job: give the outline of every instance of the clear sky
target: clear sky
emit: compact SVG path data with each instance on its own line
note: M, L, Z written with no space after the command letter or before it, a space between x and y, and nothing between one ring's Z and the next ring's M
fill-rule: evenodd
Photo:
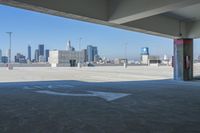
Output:
M32 55L39 44L45 44L45 48L52 49L65 49L68 40L71 40L73 46L77 49L80 36L83 39L81 45L82 48L86 48L87 45L91 45L98 46L99 55L103 57L114 58L121 58L125 56L124 48L126 43L128 44L127 49L127 55L129 59L135 59L139 58L140 54L140 49L143 47L150 47L150 54L164 56L162 55L166 54L170 57L173 53L173 40L161 37L158 37L141 33L133 32L101 25L93 24L65 18L24 10L6 6L0 5L0 43L0 47L5 55L8 45L8 36L5 32L9 31L13 31L13 48L13 54L19 52L27 56L27 46L30 45L32 46ZM200 43L200 41L196 39L195 43Z

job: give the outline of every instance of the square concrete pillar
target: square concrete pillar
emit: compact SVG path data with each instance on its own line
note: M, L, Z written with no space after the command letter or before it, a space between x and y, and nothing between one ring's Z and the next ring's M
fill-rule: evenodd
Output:
M174 55L173 59L174 73L174 79L177 80L181 80L185 81L192 80L193 78L193 39L175 39L174 42Z

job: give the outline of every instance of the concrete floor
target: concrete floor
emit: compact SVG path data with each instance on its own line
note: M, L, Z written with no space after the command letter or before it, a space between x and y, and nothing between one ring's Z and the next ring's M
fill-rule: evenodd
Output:
M0 77L0 133L88 133L200 133L200 84L198 81L186 82L174 81L170 79L172 71L171 67L129 67L127 70L119 67L95 67L93 68L83 68L79 69L75 68L16 68L12 71L5 71L4 68L0 68L0 72L3 76ZM44 92L52 92L50 93L42 93Z

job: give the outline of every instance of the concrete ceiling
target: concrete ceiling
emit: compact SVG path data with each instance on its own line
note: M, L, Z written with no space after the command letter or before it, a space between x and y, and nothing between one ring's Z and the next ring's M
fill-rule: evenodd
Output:
M167 15L176 18L174 19L179 19L181 21L199 21L200 19L200 4L194 4L196 5L187 6L189 7L182 8L172 11L165 13Z
M200 0L48 0L44 1L38 0L0 0L0 3L3 4L16 7L40 12L55 15L84 21L106 25L124 29L146 33L156 35L172 38L200 38Z

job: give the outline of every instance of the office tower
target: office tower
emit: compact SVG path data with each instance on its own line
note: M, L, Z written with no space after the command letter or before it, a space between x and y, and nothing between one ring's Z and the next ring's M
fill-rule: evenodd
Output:
M37 48L35 51L35 62L39 62L39 50Z
M0 64L2 61L2 50L0 48Z
M66 50L69 51L71 51L72 47L71 45L71 41L68 41L67 44Z
M97 47L91 46L93 45L88 45L87 48L88 63L89 62L93 62L94 61L94 57L99 54L98 53Z
M48 62L49 54L49 50L47 48L45 51L45 56L46 62Z
M28 49L28 60L31 61L31 46L29 44Z
M72 48L71 41L68 41L66 49L68 51L75 51L75 48L73 46Z
M44 44L40 44L38 47L39 52L39 56L44 56Z

